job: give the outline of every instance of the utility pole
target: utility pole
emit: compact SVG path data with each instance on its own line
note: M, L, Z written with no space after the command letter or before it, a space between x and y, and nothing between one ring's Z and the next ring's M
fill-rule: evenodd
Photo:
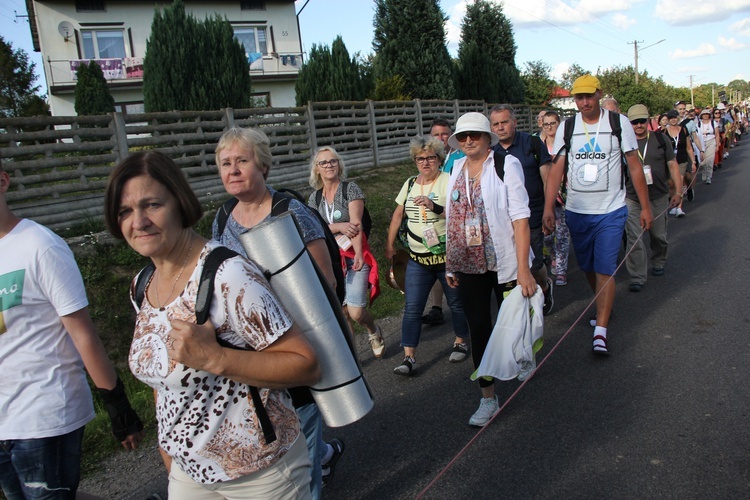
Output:
M693 84L693 76L695 75L689 75L689 80L691 99L691 105L695 106L694 105L694 101Z
M650 45L642 48L639 51L638 47L638 43L643 43L643 41L639 41L635 40L632 43L634 46L634 58L635 80L636 86L639 82L638 59L638 53L641 51L658 44L663 42L667 39L663 39ZM632 42L627 43L630 44Z
M635 40L631 43L634 45L634 58L635 80L635 84L638 85L639 81L638 58L638 43L643 43L643 41L639 41ZM630 42L627 43L630 44Z

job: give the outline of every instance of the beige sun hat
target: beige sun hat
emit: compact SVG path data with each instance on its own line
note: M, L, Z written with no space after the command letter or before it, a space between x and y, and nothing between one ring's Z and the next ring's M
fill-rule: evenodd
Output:
M489 134L491 138L490 145L493 146L500 142L498 136L491 130L490 123L487 117L481 113L475 112L464 113L458 120L457 119L455 133L449 138L448 143L451 148L455 149L459 149L459 142L456 137L457 134L464 132L483 132Z

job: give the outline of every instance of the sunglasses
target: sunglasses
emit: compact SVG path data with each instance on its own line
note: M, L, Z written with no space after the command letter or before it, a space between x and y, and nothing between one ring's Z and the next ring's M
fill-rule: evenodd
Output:
M470 132L461 132L456 134L456 138L458 142L465 142L469 137L473 141L478 141L482 136L485 132L472 131Z
M641 125L646 124L648 120L644 118L642 119L631 120L631 124L634 125Z

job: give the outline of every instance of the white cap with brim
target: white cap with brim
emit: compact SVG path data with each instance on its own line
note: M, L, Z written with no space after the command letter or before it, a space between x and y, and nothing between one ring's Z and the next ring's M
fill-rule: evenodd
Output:
M459 149L460 144L456 137L457 134L464 132L482 132L490 135L490 145L493 146L499 142L499 138L495 133L491 131L490 123L487 117L481 113L475 112L469 112L461 116L456 123L456 128L454 134L449 138L448 143L451 148L455 149Z

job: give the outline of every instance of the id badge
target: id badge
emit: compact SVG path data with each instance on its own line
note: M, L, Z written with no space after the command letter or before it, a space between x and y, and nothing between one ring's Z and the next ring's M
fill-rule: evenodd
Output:
M422 234L428 248L436 246L440 243L438 236L433 224L428 224L423 228Z
M477 218L466 219L465 226L466 245L469 247L481 246L482 244L481 221Z
M338 233L335 238L339 247L343 250L345 251L351 247L352 243L350 239L344 234L342 233Z
M643 165L643 170L647 185L652 185L653 183L652 171L650 166L648 165Z
M595 164L589 164L584 164L584 174L583 178L584 182L596 182L598 175L598 166Z

